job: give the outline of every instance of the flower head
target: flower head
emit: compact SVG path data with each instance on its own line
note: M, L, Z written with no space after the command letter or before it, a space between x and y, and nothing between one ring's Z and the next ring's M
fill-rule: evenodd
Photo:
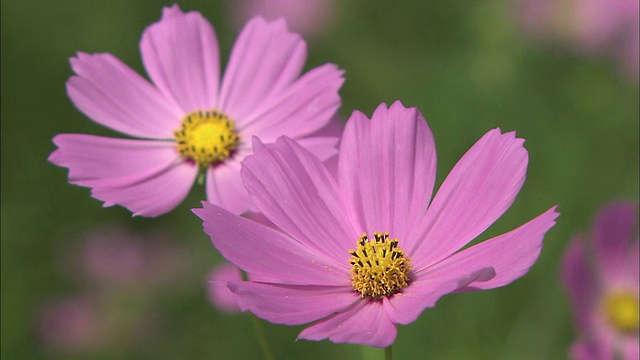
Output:
M426 121L416 108L406 108L398 101L389 108L382 103L370 119L356 110L348 121L342 137L336 176L316 157L293 140L283 136L274 144L266 145L255 139L254 154L243 161L242 178L254 203L282 232L230 213L222 208L205 202L195 213L204 220L204 229L223 256L251 275L250 281L229 281L228 286L237 294L239 307L273 323L293 325L315 322L298 336L303 339L353 343L384 347L394 342L397 325L412 323L426 307L432 307L441 296L454 292L490 289L508 284L527 272L539 255L545 233L553 226L558 215L554 208L514 230L463 250L460 250L500 217L512 204L524 181L528 158L523 142L511 133L502 134L499 129L489 131L458 162L429 204L435 180L436 158L434 139Z
M241 160L250 153L250 138L257 136L270 143L283 134L298 140L321 157L334 155L337 138L312 136L315 132L329 123L340 102L338 91L343 81L342 73L335 65L329 64L315 68L300 76L306 57L306 43L296 34L289 32L283 20L268 22L259 17L251 19L241 32L232 50L224 76L220 79L219 52L215 31L197 11L184 13L175 5L164 9L162 19L145 30L140 45L143 63L153 85L112 55L80 53L70 61L75 74L67 81L67 92L76 107L97 123L138 139L123 139L77 134L60 134L53 141L58 147L49 158L52 163L69 168L69 181L74 184L92 188L92 196L104 202L104 206L119 204L129 209L136 215L157 216L172 210L186 197L199 172L206 175L207 199L235 213L241 213L252 209L246 190L242 186L239 172Z
M562 267L562 280L567 290L573 308L576 329L582 336L571 348L571 354L576 359L609 359L620 358L625 360L638 359L639 353L639 269L639 243L637 231L637 206L627 202L615 202L605 206L596 217L591 236L574 238L564 257Z

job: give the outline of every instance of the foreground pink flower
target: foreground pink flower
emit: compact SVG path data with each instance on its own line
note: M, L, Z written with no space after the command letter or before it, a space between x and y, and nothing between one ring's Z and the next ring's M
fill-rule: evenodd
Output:
M436 156L434 139L425 120L416 108L406 108L397 101L389 108L382 103L370 119L356 110L347 122L341 142L337 177L333 175L320 160L293 140L282 136L275 144L265 145L256 138L253 155L243 160L242 177L254 203L282 232L233 214L216 205L206 203L194 212L204 220L204 229L223 256L251 275L252 281L229 281L228 286L238 295L239 307L273 323L293 325L315 322L298 336L302 339L354 343L383 347L391 345L396 337L396 324L412 323L425 308L434 306L439 297L453 292L482 290L503 286L525 274L539 256L544 235L555 223L555 207L519 228L466 249L460 250L497 220L511 205L524 182L528 159L522 140L511 133L502 134L499 129L490 130L464 155L445 180L433 200L429 203L435 179Z
M220 80L219 51L216 36L210 24L197 12L184 13L175 5L164 9L162 19L145 30L140 45L143 63L152 81L153 85L110 54L79 54L70 61L75 74L67 83L68 94L76 107L97 123L138 139L120 139L78 134L63 134L55 137L54 142L59 148L48 158L53 164L69 168L69 182L91 188L93 197L104 202L104 206L121 205L132 211L134 215L157 216L172 210L186 197L199 172L206 173L207 199L235 213L247 212L252 207L240 178L240 161L250 153L250 138L257 136L270 143L283 134L296 139L323 158L334 154L337 138L312 136L315 132L329 123L340 103L338 91L343 81L342 72L331 63L311 70L300 77L306 57L306 43L296 34L289 32L283 20L268 23L263 18L254 18L242 30L232 50L225 74Z
M562 272L562 280L567 289L573 308L576 329L583 336L571 347L571 354L575 359L588 360L613 359L617 358L627 360L638 359L639 355L638 319L639 315L639 241L637 232L637 207L631 203L620 202L608 204L596 217L591 236L586 238L576 237L572 242L564 257Z

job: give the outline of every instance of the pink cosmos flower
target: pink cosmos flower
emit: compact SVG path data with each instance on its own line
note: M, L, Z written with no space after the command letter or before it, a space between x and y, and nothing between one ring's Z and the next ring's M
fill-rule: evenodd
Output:
M237 23L242 24L254 16L262 16L269 20L283 17L294 31L299 32L307 36L318 35L330 28L336 8L333 0L307 0L303 1L297 0L234 0L229 3L234 16Z
M207 199L235 213L247 212L252 207L240 178L240 161L250 153L250 138L258 136L267 143L284 134L296 139L323 158L334 154L337 138L312 136L314 132L328 124L340 103L338 91L343 81L342 71L332 64L317 67L300 76L306 57L306 45L299 35L289 32L284 21L267 22L260 17L252 19L241 32L232 50L226 71L220 80L219 51L215 32L209 23L197 12L184 13L175 5L164 9L162 19L145 30L140 45L142 60L153 85L110 54L92 54L80 53L70 61L75 74L67 81L67 92L76 107L97 123L139 139L122 139L79 134L64 134L56 136L53 141L58 147L49 158L52 163L69 168L69 182L91 188L93 197L104 202L104 206L122 205L137 215L154 217L172 210L186 197L199 172L206 175Z
M544 235L555 223L555 207L512 231L465 249L460 250L497 220L511 205L524 182L528 158L522 139L516 138L513 132L502 134L499 129L490 130L460 160L443 183L433 200L429 203L435 179L436 161L435 142L426 121L416 108L406 108L398 101L389 108L384 104L378 107L370 120L362 113L355 111L346 124L340 146L337 177L319 159L290 138L282 137L274 144L266 145L254 139L254 155L243 160L242 177L253 202L263 214L284 231L279 231L233 214L216 205L206 203L194 212L204 220L204 229L225 258L251 275L251 281L230 281L228 285L238 296L239 307L273 323L296 325L312 322L298 337L303 339L353 343L382 347L392 344L396 336L396 324L412 323L425 308L434 306L439 297L453 292L483 290L503 286L525 274L539 256Z
M619 358L626 360L638 359L639 355L639 309L639 242L637 230L637 206L627 202L615 202L605 206L596 217L591 236L586 238L578 237L574 238L564 257L562 265L562 280L568 292L573 308L576 329L583 336L571 346L572 358L584 360L594 360Z

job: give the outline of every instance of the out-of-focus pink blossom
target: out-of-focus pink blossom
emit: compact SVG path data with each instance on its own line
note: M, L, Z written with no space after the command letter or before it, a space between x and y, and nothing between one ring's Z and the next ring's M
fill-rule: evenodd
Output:
M634 83L638 83L638 62L639 0L518 0L516 7L517 21L528 35L544 41L563 43L579 52L589 56L599 56L611 58L618 64L620 69L629 80Z
M207 284L208 296L210 301L216 309L226 313L236 313L241 311L238 305L238 296L229 289L228 284L231 281L242 281L242 276L239 268L231 264L225 263L217 266L209 273Z
M86 237L86 241L82 246L80 271L91 280L123 285L152 285L170 281L179 276L183 269L185 261L183 251L175 246L171 246L163 236L157 235L143 235L125 230L117 227L105 227L92 230Z
M103 321L93 302L84 296L74 296L53 301L47 304L42 308L36 320L36 334L45 347L58 351L69 352L80 352L89 350L99 345L104 340Z
M333 0L234 0L229 2L233 16L238 27L239 27L254 16L262 16L269 20L274 20L280 17L284 18L291 29L306 36L317 36L327 31L331 26L335 16L336 8Z
M639 293L639 243L637 229L637 205L626 202L616 202L608 205L596 216L591 235L584 237L574 237L564 257L562 265L562 281L568 292L575 320L575 327L581 337L572 346L570 351L573 358L580 360L599 360L610 359L637 360L639 355L638 319Z

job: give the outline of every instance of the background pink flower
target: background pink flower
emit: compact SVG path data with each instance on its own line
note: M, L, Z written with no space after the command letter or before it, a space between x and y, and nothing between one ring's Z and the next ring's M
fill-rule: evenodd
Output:
M242 276L240 270L235 266L227 263L223 263L216 266L210 273L207 280L207 287L209 300L213 304L215 308L223 312L230 313L240 312L240 308L238 306L238 296L232 292L227 285L229 281L242 281Z
M69 182L91 188L93 197L104 202L104 206L119 204L131 210L135 215L158 216L175 208L186 196L199 173L206 176L207 199L236 213L248 211L252 206L239 178L240 161L251 152L250 139L256 135L266 142L273 141L282 134L295 138L323 157L328 157L335 153L337 138L312 136L314 132L327 125L340 104L338 90L343 82L342 73L335 65L329 64L315 68L301 75L306 58L306 44L297 34L289 32L283 20L268 22L259 17L251 20L242 30L232 50L224 76L220 77L218 41L211 25L197 12L184 13L175 5L164 9L162 19L145 29L140 45L143 64L153 83L143 78L112 55L80 53L70 61L76 75L67 81L67 92L76 107L97 123L138 139L121 139L79 134L63 134L55 137L54 142L59 148L48 157L53 164L69 168Z
M638 320L639 272L639 243L637 231L637 208L635 204L627 202L615 202L607 205L596 216L590 236L574 238L565 254L562 265L562 281L566 288L573 308L576 329L580 334L580 340L576 341L571 348L571 355L576 359L608 359L621 358L625 360L637 359L639 355Z
M436 159L434 138L425 120L416 108L406 108L398 101L389 108L384 104L378 107L370 120L357 110L348 121L341 141L337 177L315 156L290 139L283 137L270 146L255 140L254 154L243 161L242 178L255 206L285 233L230 213L222 208L205 202L195 213L204 220L204 229L225 258L257 278L229 283L231 290L238 295L240 308L274 323L296 325L314 322L298 336L302 339L354 343L386 348L395 341L397 324L413 323L426 307L432 307L440 297L453 292L490 289L508 284L526 273L539 256L544 235L555 223L555 207L516 229L466 249L460 250L497 220L511 205L524 182L528 159L527 152L513 132L502 134L499 129L490 130L459 160L429 205L435 179ZM382 275L382 281L368 280Z
M167 238L159 233L142 235L119 227L111 226L104 227L92 229L84 238L84 242L78 255L80 263L77 271L91 283L103 283L107 284L142 287L160 285L177 281L184 275L187 263L185 250L171 245Z
M637 84L638 80L638 60L639 5L637 0L519 0L517 4L517 20L526 32L531 36L546 41L563 43L579 52L589 56L600 56L612 58L618 65L621 71L628 80Z
M237 0L229 2L234 19L239 28L248 20L255 16L262 16L269 20L274 20L280 17L284 18L292 30L300 33L306 36L316 36L326 32L330 29L335 17L336 7L333 0L307 0L303 1L295 0Z
M39 340L48 348L67 353L78 353L92 349L104 342L105 338L105 321L92 300L84 296L72 296L49 302L42 307L36 319L36 332Z

